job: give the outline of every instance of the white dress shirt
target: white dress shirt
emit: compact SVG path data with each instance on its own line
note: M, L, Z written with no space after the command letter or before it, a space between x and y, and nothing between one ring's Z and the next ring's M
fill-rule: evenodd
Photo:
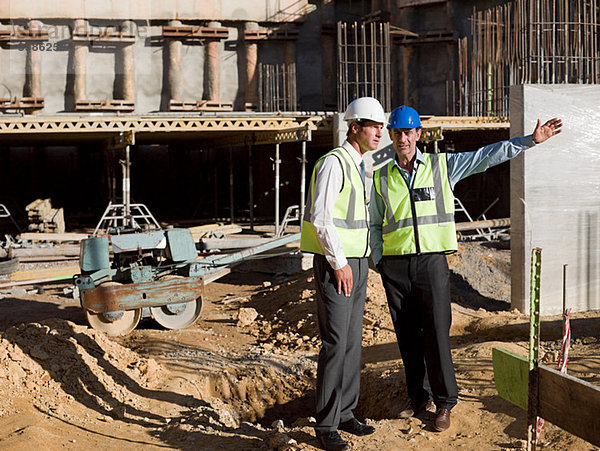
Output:
M348 263L344 254L342 245L333 222L332 212L343 183L343 171L338 157L330 155L323 160L315 175L315 187L313 197L313 206L309 221L314 225L317 237L327 260L333 269L340 269ZM340 146L347 150L360 174L360 165L362 161L362 156L347 140Z

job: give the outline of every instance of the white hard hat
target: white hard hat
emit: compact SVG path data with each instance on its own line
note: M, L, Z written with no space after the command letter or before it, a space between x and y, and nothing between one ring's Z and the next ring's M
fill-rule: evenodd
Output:
M344 116L345 121L369 120L381 123L385 125L387 121L383 107L378 100L372 97L361 97L351 102L348 106Z

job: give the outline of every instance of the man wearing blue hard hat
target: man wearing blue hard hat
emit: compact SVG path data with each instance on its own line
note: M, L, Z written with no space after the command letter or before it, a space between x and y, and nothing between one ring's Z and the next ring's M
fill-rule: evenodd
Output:
M385 112L379 101L371 97L360 97L349 104L344 116L348 126L347 137L343 144L324 155L316 162L311 179L306 208L301 231L301 251L314 254L313 264L317 293L317 308L319 331L322 344L318 359L316 393L316 419L315 430L318 441L324 449L334 451L350 450L349 443L339 435L338 429L356 435L368 435L375 432L375 428L356 419L352 411L358 404L360 389L361 348L363 317L368 273L369 239L369 225L363 154L377 148L386 122Z
M422 153L416 146L423 130L419 114L410 106L401 106L391 113L387 127L396 154L395 158L374 172L370 208L370 228L371 256L381 275L397 339L405 369L408 396L411 403L400 415L405 418L414 416L425 410L432 400L436 407L434 430L442 432L450 427L450 411L457 403L458 391L452 359L449 337L451 318L449 271L445 255L458 251L454 217L454 186L458 181L515 157L523 151L545 141L561 131L562 121L554 117L541 126L539 119L532 135L491 144L472 152L428 154Z

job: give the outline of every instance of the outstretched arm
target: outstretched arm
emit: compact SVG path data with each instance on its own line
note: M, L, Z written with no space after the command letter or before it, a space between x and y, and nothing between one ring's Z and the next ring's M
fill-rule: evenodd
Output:
M538 118L537 124L534 130L533 135L533 139L536 144L539 144L543 142L562 131L562 120L558 118L554 118L549 120L541 126L541 122Z

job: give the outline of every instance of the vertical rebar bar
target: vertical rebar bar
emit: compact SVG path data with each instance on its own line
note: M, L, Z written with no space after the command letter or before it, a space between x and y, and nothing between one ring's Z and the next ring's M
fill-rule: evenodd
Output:
M508 115L508 87L515 83L573 83L588 84L600 81L600 60L598 40L600 36L598 21L598 0L539 0L535 1L515 0L484 11L478 11L474 8L471 18L471 33L466 44L458 42L459 71L456 78L458 82L455 89L459 111L463 114L479 114Z

